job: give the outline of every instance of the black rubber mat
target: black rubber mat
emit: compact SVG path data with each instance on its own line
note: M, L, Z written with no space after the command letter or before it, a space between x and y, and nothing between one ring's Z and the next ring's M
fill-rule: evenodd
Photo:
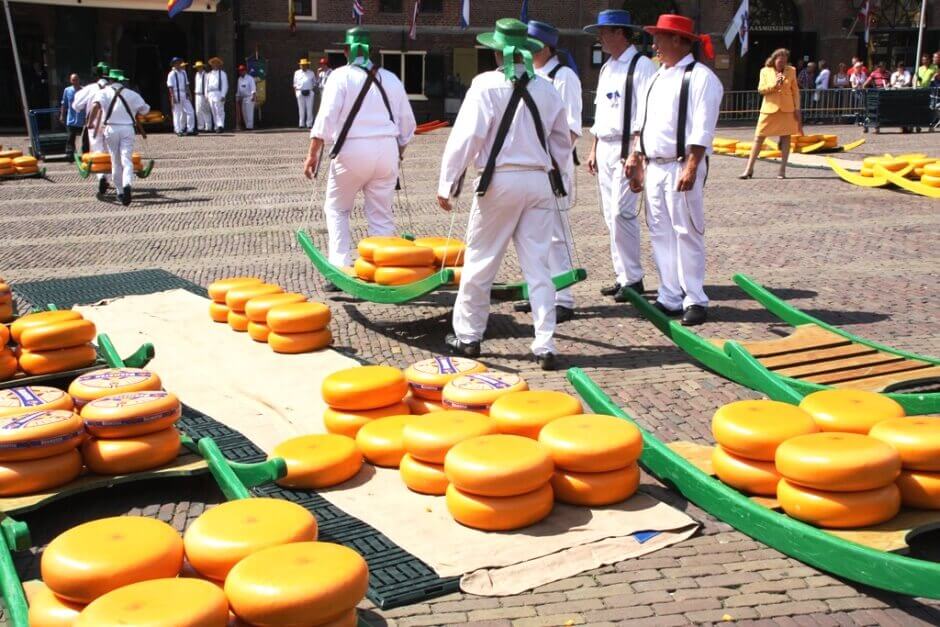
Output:
M256 495L289 500L302 505L316 516L321 540L343 544L359 552L368 562L370 573L368 598L380 608L391 608L414 603L459 590L459 578L441 578L424 562L402 549L373 527L347 514L316 493L292 491L270 484L253 489ZM129 295L139 295L174 289L184 289L201 296L207 296L204 288L163 270L145 270L123 273L13 284L14 292L35 308L50 304L63 308ZM186 406L177 427L195 440L211 436L229 460L246 463L263 461L267 456L242 434L191 408Z

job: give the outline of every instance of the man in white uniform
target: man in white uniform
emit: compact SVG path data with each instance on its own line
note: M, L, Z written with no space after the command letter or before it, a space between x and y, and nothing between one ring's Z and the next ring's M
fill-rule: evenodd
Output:
M369 59L370 33L360 26L346 31L344 46L349 63L333 71L323 94L323 101L312 129L309 153L304 165L304 174L311 179L316 171L324 143L333 143L324 206L329 238L329 260L334 266L342 267L352 265L352 243L349 221L356 195L361 191L364 197L364 209L370 236L391 236L396 234L392 203L399 172L399 162L414 134L416 124L409 100L402 84L395 75L374 65ZM369 84L357 113L353 111L354 105L369 80ZM336 286L326 285L327 290L334 291Z
M193 66L195 72L194 77L195 103L195 114L198 131L204 132L208 132L212 130L212 118L211 111L208 99L206 80L207 76L204 65L201 60L197 60Z
M103 132L93 136L87 129L94 103L94 99L97 94L108 86L109 82L108 76L110 69L107 63L99 62L95 67L95 73L97 77L97 81L86 86L77 92L71 106L76 112L85 111L86 127L85 131L88 135L89 147L91 152L107 152L107 146L105 142ZM102 195L107 191L108 181L106 173L97 173L98 187L98 196Z
M256 84L254 78L248 74L246 65L238 65L238 77L236 83L236 106L241 114L244 130L253 130L256 95Z
M140 95L123 85L126 80L121 70L111 69L110 76L112 84L95 95L89 128L90 134L94 135L103 132L111 159L113 179L116 187L118 200L125 206L130 205L134 178L133 155L134 141L137 127L136 116L148 113L150 108Z
M661 66L649 83L642 102L639 135L624 170L635 190L645 186L649 212L649 229L654 258L659 272L660 286L655 306L668 315L682 316L682 324L689 327L706 321L708 300L704 292L705 258L705 225L703 192L708 171L708 162L723 93L722 83L705 64L696 61L692 48L702 42L707 57L712 54L710 39L695 34L692 20L683 16L669 14L660 16L656 26L644 29L653 34Z
M304 58L299 61L299 69L295 71L293 79L293 86L297 102L298 110L298 128L311 128L314 121L314 91L317 80L316 75L310 68L310 63L308 59Z
M629 287L639 292L644 292L642 280L644 273L641 261L638 210L639 194L630 190L629 182L623 175L623 163L629 153L630 134L638 127L637 113L646 84L655 71L653 62L641 54L633 44L633 26L629 12L622 10L605 10L598 15L598 23L585 27L585 31L597 35L603 50L611 56L601 68L595 100L595 121L591 129L594 140L587 164L589 172L597 175L602 212L610 235L610 246L615 283L600 290L603 295L613 296L616 302L627 302L625 288Z
M564 104L554 87L535 73L531 56L543 47L542 42L527 36L526 24L511 18L497 20L495 32L477 35L478 43L495 50L498 68L473 78L446 144L438 187L438 204L446 211L452 210L451 198L457 196L466 169L471 163L483 173L477 181L468 225L464 269L454 308L453 333L445 339L451 353L477 357L488 319L491 288L510 240L514 243L529 291L535 334L531 348L540 367L549 371L555 369L555 291L549 268L550 237L558 215L557 199L564 194L562 175L572 157L571 133Z
M216 133L221 133L225 125L225 101L229 87L228 79L226 73L222 70L223 62L221 58L217 57L213 57L209 59L209 63L212 69L207 73L205 81L208 100Z
M171 62L172 68L168 74L166 83L173 115L174 132L181 137L185 134L195 135L195 117L193 107L190 98L189 79L183 66L183 59L174 56Z

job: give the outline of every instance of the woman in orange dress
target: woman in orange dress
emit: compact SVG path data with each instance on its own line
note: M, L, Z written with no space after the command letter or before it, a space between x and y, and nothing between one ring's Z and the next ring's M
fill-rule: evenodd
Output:
M790 51L782 48L774 51L766 61L760 73L758 89L763 98L753 144L744 173L739 176L740 180L752 178L754 164L767 136L778 136L782 156L778 178L784 178L790 150L790 136L803 134L799 90L795 68L788 64Z

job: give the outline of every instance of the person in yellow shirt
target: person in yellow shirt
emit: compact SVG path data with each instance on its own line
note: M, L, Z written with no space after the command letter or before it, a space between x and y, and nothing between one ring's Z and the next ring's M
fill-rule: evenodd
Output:
M758 89L763 98L753 144L744 173L739 176L740 179L751 179L753 172L754 164L766 137L771 136L778 136L782 156L778 178L784 179L790 150L790 135L803 135L799 88L795 68L788 63L790 54L788 50L781 48L774 51L766 61L760 73Z

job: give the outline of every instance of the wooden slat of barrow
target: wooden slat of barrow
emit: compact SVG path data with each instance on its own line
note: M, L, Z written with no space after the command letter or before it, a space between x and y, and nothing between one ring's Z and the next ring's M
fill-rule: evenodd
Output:
M875 349L859 344L849 344L831 348L803 351L759 359L761 364L771 370L801 365L875 353Z
M856 369L865 366L873 366L903 361L905 357L884 353L875 352L870 354L838 359L822 362L789 367L776 370L775 373L785 376L796 378L803 378L818 375Z
M935 380L940 379L940 365L927 368L923 368L910 371L891 374L843 382L836 384L837 388L861 389L870 391L881 392L893 385L904 382Z
M834 384L897 373L906 373L907 377L901 376L899 380L913 379L914 371L927 368L929 364L913 360L905 360L899 362L865 367L818 375L804 378L805 381L823 384Z
M820 349L850 344L850 340L815 325L802 325L793 333L785 338L745 343L741 345L756 358L760 358L801 351Z

